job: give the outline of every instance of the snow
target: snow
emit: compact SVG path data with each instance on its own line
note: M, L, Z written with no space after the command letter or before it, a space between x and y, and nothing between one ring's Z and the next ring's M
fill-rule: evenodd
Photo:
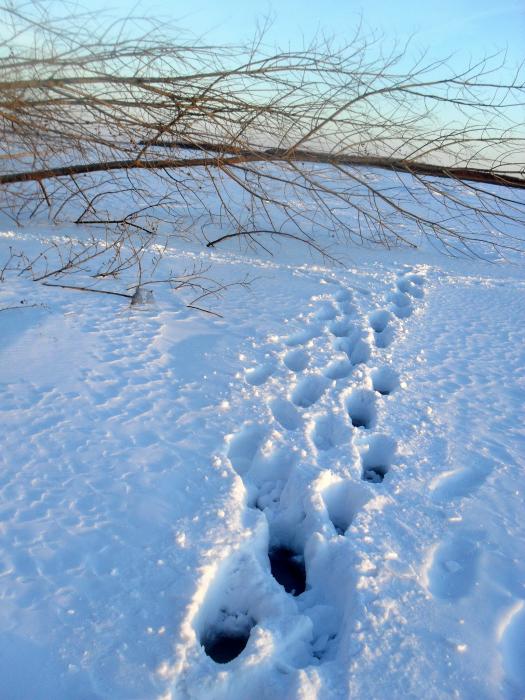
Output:
M386 251L354 247L341 250L345 266L329 265L298 247L274 248L275 257L241 253L233 245L218 252L185 242L167 251L162 266L183 270L196 263L213 263L213 273L228 283L252 275L251 287L234 287L210 306L222 319L186 308L184 295L155 285L152 298L132 307L127 299L42 286L13 271L0 286L0 413L3 431L0 458L0 675L2 700L171 698L177 700L400 698L525 699L525 342L523 262L452 259L429 246ZM0 234L0 254L17 244L35 252L65 232L40 227L12 230Z

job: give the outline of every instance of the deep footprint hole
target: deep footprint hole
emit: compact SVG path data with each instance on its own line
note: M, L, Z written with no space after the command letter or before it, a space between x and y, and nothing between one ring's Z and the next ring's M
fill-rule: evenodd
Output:
M317 374L313 374L305 377L297 383L292 393L291 398L292 402L297 406L303 408L307 408L317 402L328 386L330 382L326 377Z
M304 592L306 587L306 571L303 557L287 547L274 547L269 552L269 557L272 574L276 581L285 588L286 592L290 593L294 596L297 596Z
M386 474L389 470L387 466L381 465L376 465L372 466L368 466L363 469L362 480L372 483L380 483L383 481Z
M324 489L322 495L328 516L337 534L344 535L352 523L356 515L371 498L370 492L366 487L354 482L341 480L331 484Z
M399 377L395 371L388 367L383 367L372 372L372 383L374 390L384 396L389 395L399 387Z
M380 333L384 331L387 327L392 317L391 313L387 310L378 310L369 315L369 321L372 328L376 333Z
M357 428L361 428L369 429L372 427L376 417L376 412L374 403L375 401L374 393L368 390L356 390L348 399L346 403L347 411L352 425Z
M240 655L246 646L250 635L250 631L245 632L237 632L233 633L223 632L218 632L210 636L202 642L205 652L211 659L217 663L222 664L228 663Z
M370 426L371 421L368 416L362 415L351 415L350 418L351 422L354 427L363 427L367 430Z
M376 484L382 482L389 471L396 451L396 441L391 437L384 435L377 435L371 441L369 445L368 450L362 457L362 480Z

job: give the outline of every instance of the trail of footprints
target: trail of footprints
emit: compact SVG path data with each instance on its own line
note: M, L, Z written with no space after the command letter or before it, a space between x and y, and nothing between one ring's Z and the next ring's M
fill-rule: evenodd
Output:
M213 608L197 633L206 654L217 664L229 663L244 651L256 625L277 629L279 616L286 617L291 637L286 647L299 646L294 663L297 668L335 658L340 623L348 603L348 588L352 583L340 549L352 547L346 534L359 510L374 497L374 489L385 479L394 462L397 442L389 436L374 431L391 395L401 387L396 369L381 362L381 353L393 342L400 320L410 317L416 302L424 296L424 276L405 269L398 276L384 306L363 317L354 301L355 292L331 281L326 286L332 291L312 300L313 310L299 317L303 327L281 339L262 365L245 370L245 379L263 406L266 419L246 423L227 440L227 459L243 481L248 495L248 507L258 524L254 540L247 539L246 549L231 556L207 594ZM309 628L303 637L309 639L307 650L297 641L301 624ZM377 366L368 368L371 358Z

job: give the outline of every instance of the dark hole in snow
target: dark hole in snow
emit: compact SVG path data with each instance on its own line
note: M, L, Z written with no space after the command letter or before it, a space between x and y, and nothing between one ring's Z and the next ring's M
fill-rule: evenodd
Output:
M354 415L355 416L350 416L351 422L354 427L363 427L367 429L369 428L370 422L368 418L367 417Z
M219 633L208 639L203 642L203 646L207 655L217 663L224 664L229 662L236 658L245 648L251 632L246 633Z
M363 480L373 483L378 483L382 482L385 476L388 471L388 467L380 465L374 466L368 466L363 469L363 474L362 476Z
M301 556L289 549L284 547L273 548L269 552L269 556L271 568L271 572L274 577L285 589L289 593L295 596L299 595L305 591L306 583L306 573L304 563Z

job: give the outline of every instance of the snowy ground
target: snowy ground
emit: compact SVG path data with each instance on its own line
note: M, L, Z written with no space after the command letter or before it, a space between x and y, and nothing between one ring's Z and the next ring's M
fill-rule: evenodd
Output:
M525 290L523 265L451 259L432 251L346 251L345 268L314 264L305 251L268 259L231 252L204 252L188 246L169 252L164 263L180 267L211 259L215 274L227 280L255 277L249 289L233 287L216 306L223 319L188 310L177 295L157 286L153 303L132 309L125 299L44 287L12 274L0 287L0 413L2 424L0 463L0 697L4 700L129 699L298 700L462 698L476 700L525 698ZM30 245L35 232L3 229L0 253L15 245Z

